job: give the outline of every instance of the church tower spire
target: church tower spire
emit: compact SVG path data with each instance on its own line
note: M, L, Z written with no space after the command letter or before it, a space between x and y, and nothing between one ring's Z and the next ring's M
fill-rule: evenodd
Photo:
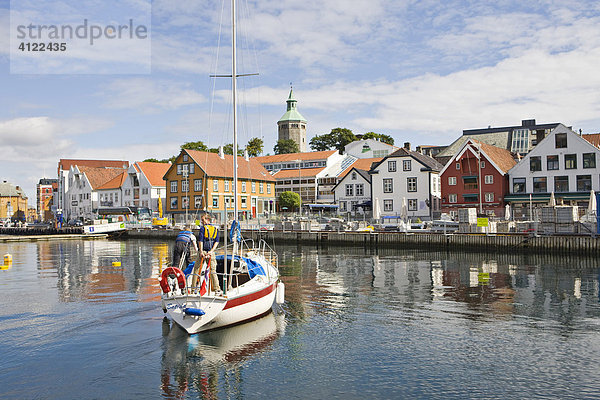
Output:
M287 100L287 109L285 113L278 122L278 140L290 139L294 140L298 145L300 152L306 152L306 120L297 110L297 101L294 97L292 86Z

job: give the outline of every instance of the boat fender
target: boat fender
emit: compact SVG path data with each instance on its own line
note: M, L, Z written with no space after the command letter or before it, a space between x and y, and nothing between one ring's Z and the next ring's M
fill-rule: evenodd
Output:
M279 282L277 285L276 294L276 303L279 304L283 304L285 301L285 286L283 282Z
M169 283L169 277L172 280L176 279L177 285L179 289L183 290L185 287L185 277L183 273L179 268L175 267L168 267L163 271L159 280L161 288L164 293L168 293L172 290L178 289L177 287L173 288Z
M194 308L189 308L185 307L187 308L183 308L183 312L187 315L197 316L201 316L205 315L205 313L202 309Z

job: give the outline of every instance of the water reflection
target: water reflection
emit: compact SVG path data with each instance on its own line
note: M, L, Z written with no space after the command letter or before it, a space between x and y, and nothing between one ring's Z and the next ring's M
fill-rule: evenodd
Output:
M185 398L188 391L196 391L200 397L209 399L220 398L219 391L224 391L228 397L242 397L242 376L249 361L268 351L273 344L285 331L285 318L283 313L274 312L252 321L231 327L190 336L176 325L172 325L167 318L163 318L163 355L161 361L161 388L163 397L170 399Z

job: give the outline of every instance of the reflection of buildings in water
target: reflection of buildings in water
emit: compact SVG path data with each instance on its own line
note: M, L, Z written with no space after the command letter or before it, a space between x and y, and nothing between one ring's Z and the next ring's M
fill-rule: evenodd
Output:
M414 302L426 302L431 300L432 294L432 280L431 271L436 265L437 261L427 260L421 260L410 257L383 257L376 255L373 256L372 287L379 289L388 289L399 296L404 296L403 301Z
M150 266L150 275L144 278L138 292L141 301L160 301L160 287L158 281L160 275L170 262L169 249L169 245L166 243L160 243L152 245L152 260Z
M218 398L219 386L219 379L222 378L220 386L229 385L225 390L229 393L241 393L241 376L245 363L263 352L268 351L273 344L285 331L285 315L270 313L263 317L244 324L190 336L183 330L175 325L171 326L167 319L163 319L163 354L161 364L161 387L165 398L183 398L187 390L195 390L205 398Z

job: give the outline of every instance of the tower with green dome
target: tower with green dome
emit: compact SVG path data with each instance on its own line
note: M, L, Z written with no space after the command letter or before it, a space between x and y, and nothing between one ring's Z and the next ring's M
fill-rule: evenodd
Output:
M283 116L278 121L278 140L290 139L294 140L298 145L300 152L306 152L306 120L297 110L297 101L293 95L293 89L291 89L287 101L287 110Z

